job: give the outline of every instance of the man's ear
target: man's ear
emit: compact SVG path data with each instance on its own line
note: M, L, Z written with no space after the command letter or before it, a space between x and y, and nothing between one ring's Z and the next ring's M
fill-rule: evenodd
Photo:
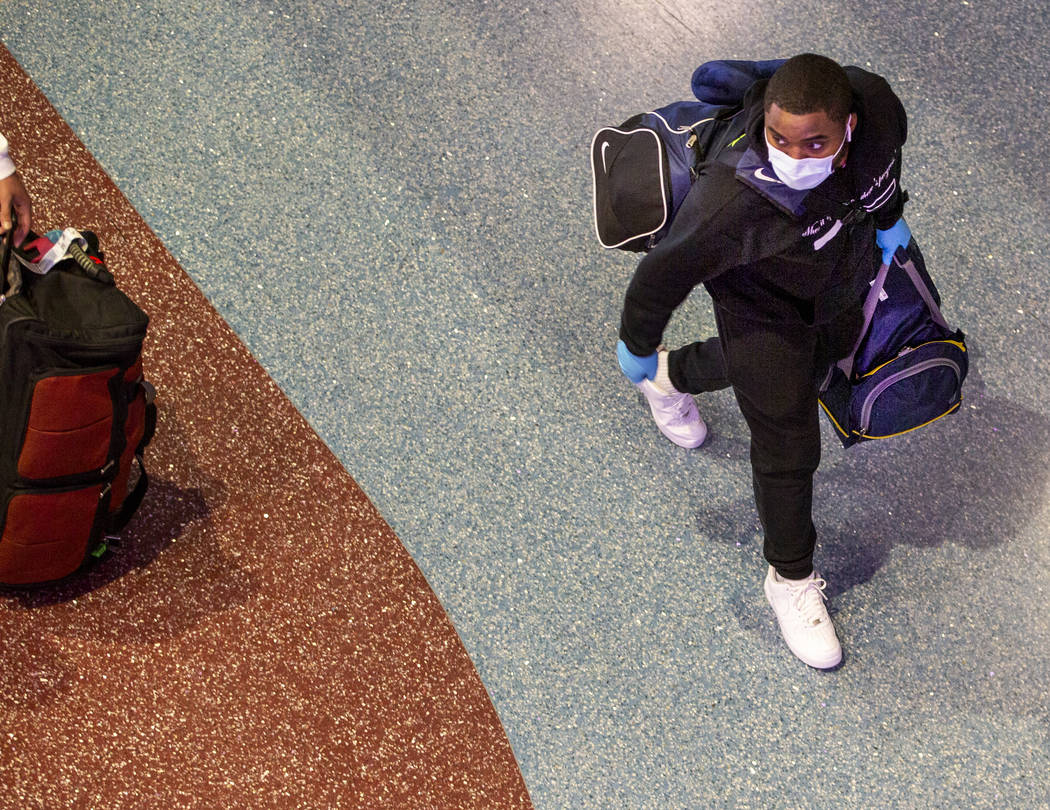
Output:
M858 117L856 113L850 113L849 120L851 133L855 133L857 130L858 121Z

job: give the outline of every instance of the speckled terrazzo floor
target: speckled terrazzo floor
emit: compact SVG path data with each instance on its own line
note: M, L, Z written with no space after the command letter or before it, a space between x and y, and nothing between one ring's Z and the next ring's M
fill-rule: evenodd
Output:
M879 807L1050 807L1050 416L1047 170L1042 139L1050 124L1042 98L1050 36L1046 5L1036 0L857 4L563 2L372 3L1 0L0 36L242 342L363 489L418 565L457 629L501 720L537 808ZM663 442L616 368L611 348L631 257L602 253L591 233L587 147L595 127L688 94L691 68L709 58L776 57L813 49L882 72L903 99L911 118L903 181L913 197L907 215L945 299L947 316L968 330L975 362L962 413L918 435L842 453L829 432L817 492L818 555L847 659L836 673L807 671L784 650L762 596L760 541L750 497L746 431L728 395L700 402L713 433L702 451L686 453ZM51 633L53 665L31 660L26 675L74 684L76 650L117 657L122 673L140 674L140 652L103 648L97 637L150 638L148 608L197 589L213 607L202 630L187 617L158 641L188 648L228 627L254 644L269 631L229 604L259 582L278 616L293 616L296 600L279 600L297 563L306 604L319 605L310 578L336 571L300 563L291 546L267 547L269 558L216 544L213 523L247 521L257 500L246 494L218 519L192 498L148 510L161 527L151 538L185 533L71 602L43 608L76 627L83 602L152 587L113 625ZM198 681L216 701L238 664L208 677L168 661L156 674L174 705ZM208 760L250 761L243 735L214 734L182 770L216 779ZM313 741L344 740L287 694L267 708L275 724L292 723ZM701 294L670 324L669 344L711 327ZM273 633L350 644L343 623L312 627L287 617ZM292 791L310 774L275 752L267 783ZM226 452L230 434L191 424L180 435ZM142 745L139 759L112 758L113 783L160 749ZM130 709L126 722L110 716L102 733L149 730ZM180 560L207 560L210 578L190 585ZM255 712L260 673L238 703L245 719ZM279 684L310 679L272 665L261 668ZM219 461L210 485L225 492L230 465ZM205 701L193 716L217 725L220 712ZM37 614L6 602L5 623ZM207 458L158 447L186 466Z
M120 285L152 315L144 363L159 392L158 434L147 455L153 481L143 506L114 553L89 574L31 591L0 591L0 806L16 808L529 807L529 801L507 740L474 668L437 600L402 545L338 462L247 351L2 47L0 47L0 131L34 148L19 156L20 169L35 192L36 220L44 228L72 223L99 232Z

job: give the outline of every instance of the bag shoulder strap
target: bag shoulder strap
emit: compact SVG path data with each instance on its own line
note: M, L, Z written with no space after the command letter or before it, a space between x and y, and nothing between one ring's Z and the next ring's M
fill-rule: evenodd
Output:
M134 459L139 467L139 477L134 488L127 494L119 511L110 517L107 527L107 536L118 535L124 529L140 506L149 487L149 479L144 460L145 447L151 442L156 430L158 416L155 401L156 392L152 384L141 378L137 384L144 390L146 403L144 432L141 439L134 452Z
M930 289L921 276L913 261L910 258L900 266L905 270L913 284L929 310L934 321L937 325L949 331L953 331L944 317L939 306L934 298Z
M864 323L851 353L836 364L849 379L852 374L856 354L869 329L889 272L890 265L882 264L864 303ZM914 263L903 247L898 247L892 261L904 271L929 311L934 323L948 331L953 331L946 321L928 286L922 278Z
M845 375L847 379L851 378L856 354L869 329L890 268L890 264L882 264L873 282L864 304L863 309L864 316L863 325L852 349L848 356L838 361L836 365Z

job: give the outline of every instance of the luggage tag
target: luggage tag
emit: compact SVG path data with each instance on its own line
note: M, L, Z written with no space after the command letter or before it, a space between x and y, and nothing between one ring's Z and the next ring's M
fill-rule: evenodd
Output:
M33 272L42 275L50 271L56 264L69 256L71 245L76 244L81 248L87 247L87 241L77 229L67 228L62 231L53 231L30 242L21 246L20 250L15 252L15 256L22 265Z

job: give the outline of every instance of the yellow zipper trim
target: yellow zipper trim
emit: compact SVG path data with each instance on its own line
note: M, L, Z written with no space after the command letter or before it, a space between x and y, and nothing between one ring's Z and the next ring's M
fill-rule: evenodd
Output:
M861 434L854 431L856 435L861 436L866 439L875 439L873 440L892 438L922 428L943 417L950 414L959 408L963 398L959 398L961 400L948 410L925 423L894 434L890 434L883 436L877 436L866 434Z
M839 424L831 412L823 402L822 400L818 398L818 402L834 426L844 437L849 435Z

